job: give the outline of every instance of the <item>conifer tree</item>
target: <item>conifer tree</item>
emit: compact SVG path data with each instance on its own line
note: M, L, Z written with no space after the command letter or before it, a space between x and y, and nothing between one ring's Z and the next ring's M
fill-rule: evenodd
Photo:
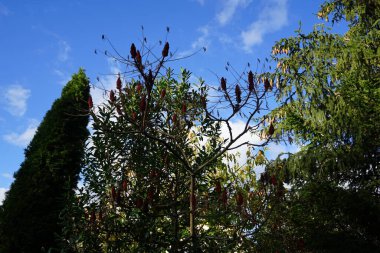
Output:
M89 81L84 72L81 68L72 78L63 89L61 97L54 102L51 108L46 114L35 135L25 152L25 159L14 176L15 180L7 193L3 204L0 208L0 252L5 253L32 252L43 252L57 247L56 238L60 233L61 227L59 220L60 213L67 203L66 198L73 193L79 178L84 147L88 134L87 126L88 122L88 107L87 102L89 95Z
M277 76L281 106L271 113L278 116L278 125L289 138L303 144L302 150L284 160L274 161L270 167L285 167L290 172L292 188L288 199L267 224L266 234L259 240L263 247L269 247L286 252L379 252L380 240L378 229L380 225L380 167L380 92L380 56L380 1L331 0L324 2L317 16L333 23L344 21L348 23L348 31L342 35L332 33L322 24L318 24L310 34L298 30L296 36L280 40L273 48L273 58L277 63Z

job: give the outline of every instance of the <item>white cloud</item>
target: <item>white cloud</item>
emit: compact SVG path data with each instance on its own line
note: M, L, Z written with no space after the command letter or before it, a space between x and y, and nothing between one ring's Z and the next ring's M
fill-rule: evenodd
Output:
M95 106L100 105L108 100L109 96L109 91L111 90L115 90L116 86L117 74L122 72L120 67L118 63L113 60L108 60L108 62L110 70L110 74L102 77L99 77L99 81L95 84L95 89L91 89L91 94L93 102Z
M198 29L201 34L192 44L192 49L198 49L203 47L207 47L206 48L210 45L211 41L209 39L209 35L210 33L209 28L208 26L204 26Z
M3 201L5 198L5 193L9 190L5 188L0 188L0 205L2 205Z
M8 179L13 179L13 178L12 174L8 173L2 173L1 176Z
M19 134L13 132L9 134L3 136L3 139L9 143L20 147L24 148L29 144L33 137L38 127L39 123L37 120L31 120L28 125L27 129L23 132Z
M263 42L264 35L277 31L284 27L287 23L288 19L287 0L268 0L265 5L260 12L258 19L252 23L246 30L241 32L241 36L243 43L243 47L245 51L250 52L252 46L259 44Z
M58 55L58 60L62 62L64 62L68 60L70 51L71 51L71 48L67 41L61 40L59 40L58 44L59 48Z
M0 16L8 16L10 13L9 9L4 5L0 3Z
M28 89L23 88L21 85L10 85L5 91L3 95L4 98L5 108L8 112L15 116L19 116L19 117L24 115L27 109L27 101L30 96L31 91Z
M258 136L249 132L247 132L247 133L240 137L240 139L231 147L235 147L245 142L248 142L254 144L259 144L263 142ZM248 150L248 146L247 145L243 145L231 151L228 152L231 154L235 154L239 152L240 156L237 160L240 165L244 165L246 162L247 158L246 154ZM233 138L234 138L238 135L243 132L244 128L245 128L246 122L245 122L241 120L237 120L236 122L230 122L230 125L232 130ZM226 124L223 124L221 129L222 133L222 137L225 139L229 139L230 137L228 128Z
M224 0L224 2L222 10L216 15L217 20L221 26L226 25L233 17L237 9L237 8L241 7L244 8L248 6L251 1L252 0Z
M294 144L290 145L290 144L287 145L282 143L280 144L272 143L268 145L268 153L267 158L270 159L276 159L280 153L295 153L299 151L300 149L300 147Z
M200 35L197 39L193 41L191 45L191 49L186 50L178 53L176 56L179 58L186 57L203 48L209 48L210 44L211 46L210 31L210 27L207 25L204 26L197 29L201 33Z

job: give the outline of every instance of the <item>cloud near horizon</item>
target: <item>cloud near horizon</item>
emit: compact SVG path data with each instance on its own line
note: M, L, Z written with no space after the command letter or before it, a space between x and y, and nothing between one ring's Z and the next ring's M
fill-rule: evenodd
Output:
M265 4L263 8L260 12L258 19L251 23L249 27L246 30L242 31L240 35L243 42L243 47L246 52L251 52L252 46L257 45L262 43L265 35L275 32L281 29L287 25L288 21L288 17L287 0L268 0Z

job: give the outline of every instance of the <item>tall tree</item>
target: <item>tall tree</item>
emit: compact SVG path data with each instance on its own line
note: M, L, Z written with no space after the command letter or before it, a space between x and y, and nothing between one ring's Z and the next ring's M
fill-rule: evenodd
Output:
M57 247L56 236L60 234L61 228L59 217L60 213L65 207L67 197L73 194L73 190L77 184L82 163L85 142L88 136L87 124L89 119L87 102L89 94L89 80L81 68L72 78L63 89L61 97L54 102L51 109L47 112L34 137L25 151L25 159L20 168L14 175L15 179L6 195L4 202L0 209L0 252L6 253L29 252L41 252L42 248L46 250Z
M290 243L297 243L308 250L318 252L374 252L380 248L380 237L377 229L380 225L380 170L379 166L380 148L380 2L373 0L364 1L342 0L332 0L324 2L317 16L335 23L345 19L348 25L348 30L344 35L333 34L327 30L323 24L316 25L311 33L305 34L299 29L296 36L280 40L273 48L273 57L277 62L277 77L280 89L278 100L283 104L272 113L280 117L279 126L292 139L303 144L302 150L283 161L277 161L273 166L285 166L292 175L292 188L289 200L280 211L287 222L280 234L290 236L282 242L291 249Z

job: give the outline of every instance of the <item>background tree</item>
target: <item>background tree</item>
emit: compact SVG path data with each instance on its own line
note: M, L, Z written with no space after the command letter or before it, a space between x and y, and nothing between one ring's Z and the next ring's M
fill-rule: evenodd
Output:
M122 57L116 50L114 56L107 51L107 55L126 65L127 71L116 76L115 90L107 91L108 102L95 107L90 103L94 131L91 144L87 150L84 187L75 200L76 207L68 211L66 222L69 249L78 252L141 252L173 252L231 251L249 247L253 248L255 243L251 238L270 213L271 192L279 185L269 175L260 182L255 181L254 165L263 163L265 159L262 151L251 155L246 166L235 166L228 162L235 158L226 153L240 146L263 147L274 133L273 120L262 116L268 107L266 100L271 91L273 82L269 73L255 74L251 71L236 76L231 86L225 78L220 78L220 86L215 89L215 96L207 95L212 87L200 80L198 85L189 83L190 73L183 69L178 77L163 63L173 60L169 51L169 43L165 43L160 58L144 42L139 50L132 44L129 57ZM249 132L260 133L264 140L259 143L238 143L239 138ZM234 132L231 125L232 120L243 119L246 125L241 132ZM229 137L224 139L220 136L223 123L228 130ZM148 57L153 57L153 61L148 62Z
M88 136L87 126L88 122L88 108L87 101L89 94L89 81L81 68L78 73L72 76L72 80L63 88L61 97L54 102L51 109L47 112L33 139L25 151L25 159L20 168L14 175L15 179L6 195L4 202L0 209L0 251L5 253L30 252L41 252L42 247L46 250L57 247L56 236L61 233L59 215L65 206L67 195L72 195L78 181L84 152L84 143Z
M288 239L277 242L290 252L298 244L300 250L320 252L377 252L380 247L380 239L377 229L380 225L380 182L379 159L380 137L380 48L380 1L371 1L331 0L324 3L318 13L319 17L334 23L344 20L348 23L348 30L344 35L333 34L327 30L323 24L316 25L311 33L305 34L299 29L296 36L280 40L273 48L273 59L278 62L277 69L277 78L280 89L277 97L282 104L273 114L280 118L278 127L283 129L283 134L303 145L300 151L283 161L279 160L272 166L283 166L290 172L292 189L288 199L278 211L288 225L279 228L279 233ZM272 239L267 236L267 242L274 244Z

